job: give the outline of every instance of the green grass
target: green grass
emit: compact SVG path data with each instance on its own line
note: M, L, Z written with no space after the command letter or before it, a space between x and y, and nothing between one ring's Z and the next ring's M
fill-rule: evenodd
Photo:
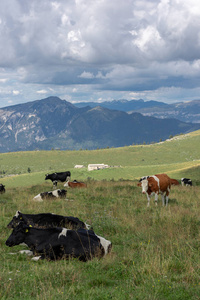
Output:
M176 140L172 140L159 144L90 151L40 151L0 154L0 165L7 175L14 174L18 175L1 177L0 182L6 184L6 193L0 196L0 299L76 299L80 300L89 299L169 299L194 300L199 299L200 281L200 175L199 168L200 130ZM112 252L101 260L95 259L86 263L75 260L50 262L46 261L33 262L29 256L21 255L17 252L25 246L7 247L4 243L12 231L6 227L17 210L21 210L24 213L37 213L48 212L77 217L91 225L96 233L112 241L113 246ZM143 175L165 172L172 177L178 179L187 176L194 181L194 187L184 187L180 186L172 187L168 207L162 207L160 195L157 208L152 201L148 209L146 196L141 194L141 188L137 187L137 178ZM67 199L57 200L49 200L39 203L32 200L40 191L52 190L52 183L44 180L45 172L71 170L73 179L80 179L87 182L87 189L72 190L68 189ZM73 168L75 164L86 164L95 162L113 165L121 165L121 167L89 172L85 169L77 170ZM60 182L57 187L64 188ZM26 172L29 166L31 173Z
M200 277L199 267L200 225L200 187L173 187L170 196L169 206L163 208L160 201L156 208L152 199L150 208L147 208L146 196L141 194L141 190L134 181L91 181L87 182L89 188L82 190L68 190L67 200L50 200L39 203L32 201L33 196L48 187L44 185L38 185L33 187L9 189L0 199L1 205L0 209L1 213L0 222L1 227L0 248L0 262L1 266L0 273L0 299L199 299ZM95 259L86 263L75 260L51 262L45 261L33 262L30 258L17 252L25 246L18 246L11 248L5 246L5 242L12 230L5 228L18 208L25 213L53 212L65 215L73 215L92 225L96 233L112 241L113 246L112 251L109 255L100 260ZM11 251L14 255L9 254Z
M162 173L167 173L175 178L179 179L186 176L191 175L191 179L195 181L199 178L200 154L200 130L189 134L178 136L168 141L156 144L148 145L139 145L117 148L104 149L89 151L85 150L73 151L61 151L57 150L8 153L0 154L0 170L2 174L1 182L10 187L24 186L38 184L44 182L45 174L54 172L70 170L72 174L72 179L85 180L89 177L96 180L107 180L131 179L131 180L140 178L141 176ZM121 166L118 168L110 168L105 170L95 171L88 171L87 166L91 163L104 163L113 166ZM83 164L86 168L78 170L73 168L77 164ZM28 168L32 171L28 174ZM14 175L10 177L6 176Z

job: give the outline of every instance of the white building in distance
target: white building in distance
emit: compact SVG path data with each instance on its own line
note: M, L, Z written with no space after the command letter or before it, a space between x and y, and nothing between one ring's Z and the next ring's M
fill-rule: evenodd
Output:
M111 167L109 165L105 164L101 163L103 164L89 164L88 167L88 171L97 170L108 168Z

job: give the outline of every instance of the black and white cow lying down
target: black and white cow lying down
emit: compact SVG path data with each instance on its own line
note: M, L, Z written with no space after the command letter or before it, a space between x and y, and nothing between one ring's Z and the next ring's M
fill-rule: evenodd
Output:
M64 227L69 229L73 229L75 230L81 228L89 229L89 225L83 222L77 218L76 217L68 216L64 216L50 213L30 214L24 214L19 211L17 211L15 215L7 226L9 228L15 228L20 222L24 222L25 224L30 225L34 227L40 227L44 228L55 227Z
M13 230L13 231L7 240L6 245L10 247L21 244L21 243L25 243L33 253L33 255L38 255L40 256L32 258L35 260L42 259L53 260L62 259L77 258L82 261L86 261L90 260L95 257L101 258L102 257L111 251L112 246L111 242L102 237L98 236L91 230L82 229L75 230L71 230L64 228L59 227L46 229L30 227L23 222L20 222Z
M34 201L42 202L44 198L45 199L60 198L62 198L66 197L67 191L63 189L61 190L62 189L57 189L57 190L45 192L40 193L33 198Z

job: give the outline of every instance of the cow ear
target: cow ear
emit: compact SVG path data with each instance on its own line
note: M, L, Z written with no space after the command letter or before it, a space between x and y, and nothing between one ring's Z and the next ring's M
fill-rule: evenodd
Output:
M32 227L32 225L29 225L29 227Z
M27 233L30 231L27 229L24 231Z

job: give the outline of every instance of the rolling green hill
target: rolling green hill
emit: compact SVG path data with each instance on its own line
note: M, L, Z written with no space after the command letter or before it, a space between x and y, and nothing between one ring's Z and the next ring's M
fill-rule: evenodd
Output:
M200 196L200 160L200 130L186 135L178 136L170 140L158 144L134 146L90 151L44 151L22 152L0 154L0 164L3 175L0 181L6 185L6 192L0 195L0 226L1 230L0 243L0 299L17 299L24 300L31 299L91 300L102 299L130 299L195 300L199 299L199 286ZM15 246L11 248L7 247L5 243L12 231L7 226L17 210L33 214L49 212L69 216L74 216L91 225L96 234L106 238L112 242L112 252L100 260L96 258L86 263L73 259L50 262L46 260L35 262L28 256L19 253L19 250L26 250L24 245ZM141 193L141 188L137 187L136 181L141 175L164 172L175 178L179 179L183 176L189 177L195 182L193 187L172 186L168 207L162 207L161 196L156 207L153 200L148 208L146 196ZM68 189L66 199L46 199L42 202L33 201L33 197L39 193L52 188L51 182L44 182L44 176L46 172L70 170L72 174L72 179L81 179L87 182L87 189ZM89 165L87 163L106 163L112 166L122 166L90 172L86 169L74 169L75 164ZM97 180L86 180L89 177Z
M0 160L1 182L11 187L16 186L24 186L44 183L45 174L54 172L70 170L72 174L72 179L83 180L90 178L98 180L112 180L127 179L134 180L146 175L150 175L158 173L166 173L170 176L179 179L186 176L197 182L200 182L200 130L184 135L180 135L164 142L148 145L139 145L116 148L93 150L65 151L54 150L48 151L36 151L24 152L6 153L0 154ZM96 171L88 171L87 166L91 163L104 163L113 167ZM73 169L76 164L81 164L86 167L82 169Z

